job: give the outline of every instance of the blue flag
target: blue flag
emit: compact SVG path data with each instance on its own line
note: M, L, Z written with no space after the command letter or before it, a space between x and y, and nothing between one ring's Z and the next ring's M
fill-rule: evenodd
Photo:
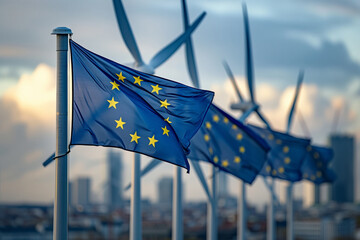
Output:
M302 176L301 171L301 166L306 156L307 152L306 148L310 143L310 139L303 139L292 136L288 134L282 133L268 129L266 129L251 125L249 125L251 129L258 133L269 145L271 149L268 154L267 162L261 172L262 176L269 176L293 182L301 180Z
M196 160L208 161L220 169L229 173L239 178L248 183L252 183L262 168L266 159L267 153L270 149L267 143L263 140L255 133L246 126L241 123L213 104L212 104L206 116L203 124L198 132L191 141L189 159Z
M189 165L186 156L191 139L200 127L213 98L213 92L201 90L190 87L152 75L140 72L124 66L91 52L70 40L72 61L73 97L72 132L70 145L91 145L113 147L117 147L127 150L140 153L181 166L189 170Z
M304 161L301 168L302 174L303 179L305 179L315 183L315 184L319 184L327 182L332 182L335 180L336 176L333 170L329 168L329 164L333 157L333 150L330 148L316 146L312 145L307 147L308 152Z

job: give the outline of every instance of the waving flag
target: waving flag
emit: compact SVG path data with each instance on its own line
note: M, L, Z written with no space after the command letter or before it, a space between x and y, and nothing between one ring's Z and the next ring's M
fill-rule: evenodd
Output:
M267 143L264 141L255 133L246 126L241 123L213 104L212 104L206 116L203 124L201 128L191 141L189 158L193 160L198 160L207 161L215 165L220 169L229 173L243 180L248 183L252 183L257 175L263 167L269 147Z
M292 182L301 180L302 176L301 171L301 166L307 154L307 150L306 150L310 143L310 139L303 139L291 136L291 135L251 125L248 126L252 129L257 133L268 143L271 148L268 154L267 162L261 172L262 175L287 180Z
M124 66L91 52L70 40L72 62L73 84L73 100L72 133L70 145L91 145L113 147L117 147L127 150L140 153L166 161L190 169L187 161L186 156L191 139L200 127L213 98L213 92L196 89L152 75L143 73Z
M331 148L321 147L312 145L307 147L308 152L304 161L301 168L302 174L303 179L305 179L315 183L315 184L319 184L327 182L333 182L336 177L334 171L328 168L329 164L333 157L333 152Z

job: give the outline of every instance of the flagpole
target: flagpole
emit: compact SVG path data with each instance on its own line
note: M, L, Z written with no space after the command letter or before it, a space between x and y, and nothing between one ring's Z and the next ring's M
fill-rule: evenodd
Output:
M293 240L294 238L294 231L293 216L293 184L291 181L287 187L287 229L287 240Z
M245 240L246 238L246 227L247 229L246 221L247 217L246 200L246 186L243 180L240 183L240 195L238 201L238 225L237 230L238 228L237 239L240 240Z
M275 181L272 177L271 179L271 183L269 185L270 189L270 203L267 215L268 216L267 227L267 240L275 240L276 238L275 218L275 190L274 185L275 187Z
M68 76L67 63L68 41L68 36L72 34L71 29L64 27L59 27L53 30L52 35L56 35L57 66L56 77L57 86L56 101L56 156L62 156L57 158L56 157L55 176L55 195L53 229L53 239L58 240L68 239L68 191L67 154L66 156L68 145L67 141L68 135L68 128L67 124L68 118Z
M173 194L173 217L172 225L173 223L172 236L172 240L183 240L183 225L182 204L182 175L181 168L177 166L174 166L174 178L173 187L174 185Z
M140 240L142 239L142 235L141 202L141 198L140 194L141 190L141 186L140 159L140 154L136 153L134 153L134 159L132 171L131 196L131 203L130 226L130 240Z
M218 231L217 230L217 173L216 168L215 166L211 166L212 177L210 181L211 187L211 199L208 199L208 205L207 209L208 213L207 215L208 219L207 224L207 239L210 240L217 240Z

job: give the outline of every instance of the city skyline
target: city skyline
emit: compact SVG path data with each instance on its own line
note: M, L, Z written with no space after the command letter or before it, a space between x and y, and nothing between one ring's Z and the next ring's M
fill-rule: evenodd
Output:
M2 133L0 137L1 162L0 173L0 202L51 202L54 197L54 165L44 168L40 165L55 149L55 87L54 83L55 49L55 38L49 35L52 29L63 24L73 30L73 38L86 46L108 57L123 63L131 62L131 57L124 45L119 33L111 3L90 2L85 6L65 0L63 5L32 0L21 5L8 1L0 2L0 30L6 34L0 40L0 128ZM360 136L359 104L360 96L360 50L357 44L360 34L350 30L360 25L359 6L355 1L348 1L343 5L332 2L311 1L288 3L280 1L270 4L263 1L248 2L249 15L252 34L257 97L263 106L263 110L277 129L285 130L285 119L295 86L299 68L305 68L304 85L299 97L298 107L309 126L309 130L315 142L325 144L327 136L331 132L336 109L342 109L337 131L351 133ZM219 8L218 1L188 3L191 20L204 10L209 13L192 37L197 58L201 87L216 91L215 102L226 109L236 97L221 65L223 59L228 60L245 96L247 92L244 81L244 59L241 2L224 1ZM180 12L180 1L161 1L154 3L140 1L123 1L141 48L147 58L182 31ZM70 155L70 179L80 175L87 175L94 179L94 188L98 193L106 179L106 163L105 158L107 149L75 147ZM189 84L182 48L168 62L159 68L158 75ZM172 175L172 166L161 165L143 180L143 196L155 199L156 182L159 177ZM187 187L185 195L190 200L205 199L205 195L193 173L183 176ZM260 200L265 188L257 181L249 190L249 200L261 204L266 203L268 194ZM131 154L123 152L125 174L124 181L130 181ZM237 195L239 181L229 176L229 190L233 195ZM294 133L303 134L297 117L294 124ZM145 23L154 24L150 30ZM35 10L29 10L31 5L36 5ZM142 160L143 167L149 160ZM207 170L209 165L201 164ZM98 195L96 201L103 201ZM359 160L357 155L357 170Z

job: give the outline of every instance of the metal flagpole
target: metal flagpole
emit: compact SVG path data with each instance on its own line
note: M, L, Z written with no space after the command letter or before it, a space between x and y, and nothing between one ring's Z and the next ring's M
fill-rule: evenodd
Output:
M183 240L183 225L182 204L182 175L181 168L177 166L174 166L174 179L173 202L173 220L172 225L173 223L172 232L172 240Z
M276 239L275 220L275 188L274 190L275 181L272 177L271 179L271 183L269 184L270 190L270 204L268 209L267 218L268 216L267 227L267 240L274 240Z
M136 153L134 155L134 159L132 171L131 194L131 205L130 226L130 240L140 240L142 239L142 235L141 202L141 198L140 194L141 190L141 186L140 159L140 154Z
M56 171L55 182L55 192L53 234L53 239L58 240L68 239L68 193L67 154L66 156L68 146L67 142L68 134L68 128L67 124L68 118L68 71L67 66L68 36L72 34L71 29L64 27L59 27L53 30L52 34L56 36L57 66L56 78L57 82L56 107L56 156L60 156L56 160L55 173Z
M291 181L287 187L287 229L287 240L292 240L294 239L293 224L294 226L293 221L293 184Z
M207 239L210 240L217 240L218 231L217 230L217 177L218 175L215 166L211 166L212 173L212 177L210 181L211 185L211 199L209 199L208 203L207 212L208 210L207 218L208 216L207 227Z
M238 223L237 230L238 228L237 239L240 240L245 240L246 238L246 230L247 226L246 222L247 218L246 199L246 186L243 180L240 183L240 195L238 201Z

